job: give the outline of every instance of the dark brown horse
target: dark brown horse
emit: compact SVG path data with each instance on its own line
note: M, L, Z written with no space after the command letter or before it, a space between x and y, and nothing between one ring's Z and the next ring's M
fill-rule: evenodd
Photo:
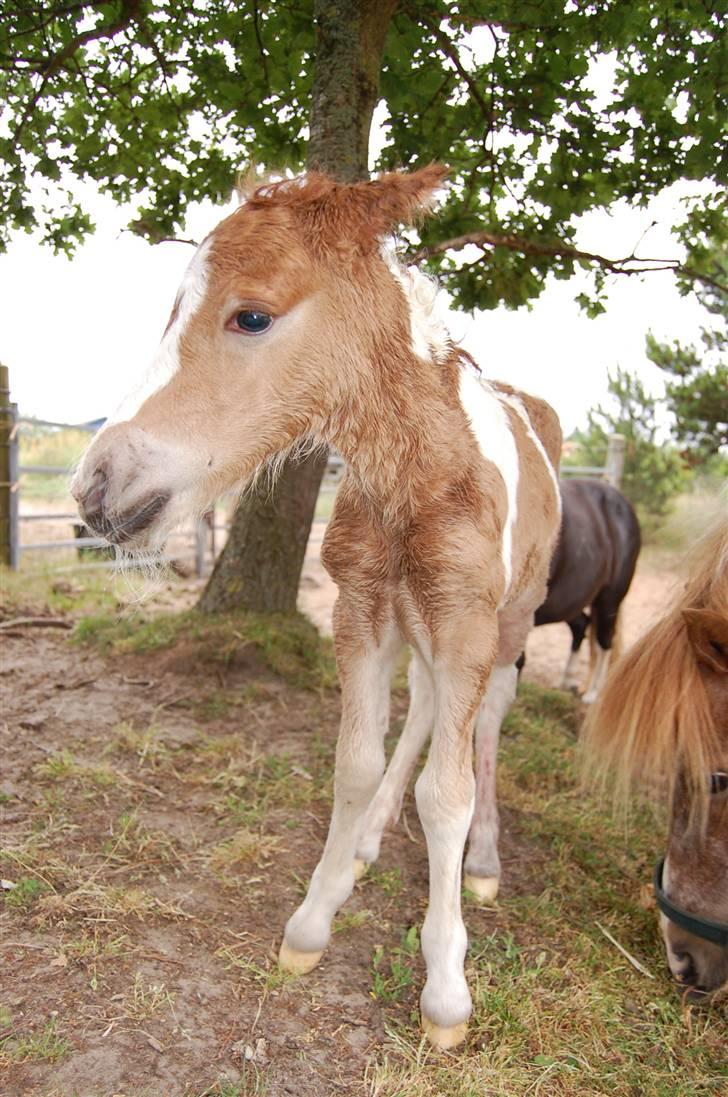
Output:
M640 527L633 507L617 489L602 481L581 479L561 480L562 516L560 536L551 565L547 599L535 614L535 626L566 621L572 633L572 649L564 673L562 688L569 689L577 686L576 669L580 647L590 625L596 651L590 683L583 697L586 704L594 701L605 680L612 650L615 643L620 606L630 586L641 544Z

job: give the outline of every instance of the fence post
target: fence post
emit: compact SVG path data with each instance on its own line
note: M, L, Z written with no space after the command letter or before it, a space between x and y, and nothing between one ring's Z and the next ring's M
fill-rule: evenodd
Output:
M617 433L609 435L604 477L606 481L616 488L620 487L623 472L625 457L626 440L624 436Z
M17 570L19 553L18 536L18 452L17 429L17 406L10 401L9 368L0 364L0 563Z

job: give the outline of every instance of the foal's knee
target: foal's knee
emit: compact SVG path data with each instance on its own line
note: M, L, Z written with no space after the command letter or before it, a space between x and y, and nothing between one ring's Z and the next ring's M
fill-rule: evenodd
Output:
M342 796L348 800L362 798L367 804L379 785L385 769L385 755L381 742L361 741L347 744L346 748L337 751L334 783L337 796Z
M415 784L415 796L418 812L423 828L456 833L459 837L464 828L463 840L469 826L473 810L475 795L475 778L470 764L457 771L454 767L450 773L438 772L428 762Z

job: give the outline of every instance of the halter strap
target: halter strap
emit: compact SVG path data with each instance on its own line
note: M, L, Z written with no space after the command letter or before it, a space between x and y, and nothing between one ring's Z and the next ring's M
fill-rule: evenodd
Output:
M668 898L663 889L662 882L664 863L664 857L656 863L653 882L655 898L658 906L664 915L672 922L694 935L718 945L724 948L728 948L728 924L714 921L694 915L677 906Z

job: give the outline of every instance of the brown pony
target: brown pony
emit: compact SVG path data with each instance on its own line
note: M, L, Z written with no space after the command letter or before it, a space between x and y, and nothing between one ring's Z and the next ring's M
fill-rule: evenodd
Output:
M670 612L645 634L615 666L587 722L584 741L587 764L599 773L613 772L621 795L637 784L669 804L670 822L667 856L655 872L655 890L669 966L673 976L696 996L714 991L728 980L728 515L724 514L713 532L704 539L693 560L689 580Z
M321 559L340 589L333 625L343 705L328 839L304 901L286 924L279 962L287 969L305 973L318 962L329 941L333 916L353 890L357 847L368 807L384 774L390 676L403 639L413 647L412 698L398 757L416 755L432 727L430 754L414 789L431 865L429 904L421 936L428 976L421 997L423 1026L435 1044L449 1048L463 1039L472 1003L463 972L467 940L460 903L462 856L474 809L473 728L477 724L479 808L471 844L471 877L495 872L494 765L500 717L516 690L515 661L545 593L549 562L558 529L560 503L555 471L562 441L557 418L547 404L503 386L484 382L434 321L429 280L400 267L383 241L395 226L424 212L445 175L434 165L414 174L392 173L370 182L342 186L319 174L259 187L207 237L192 260L171 315L148 391L93 440L72 485L86 524L116 544L153 548L180 519L237 483L247 483L276 456L298 445L333 444L346 460L347 470L325 538Z

